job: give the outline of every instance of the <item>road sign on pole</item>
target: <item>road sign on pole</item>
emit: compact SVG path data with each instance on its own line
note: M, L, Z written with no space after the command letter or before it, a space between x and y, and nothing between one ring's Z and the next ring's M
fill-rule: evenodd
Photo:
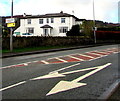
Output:
M8 22L7 27L15 27L15 23L9 23Z
M7 18L6 21L6 23L15 23L15 19L13 18Z

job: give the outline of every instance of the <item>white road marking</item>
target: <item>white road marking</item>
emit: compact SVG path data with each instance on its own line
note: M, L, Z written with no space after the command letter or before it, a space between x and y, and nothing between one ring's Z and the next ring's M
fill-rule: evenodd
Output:
M79 55L91 58L95 58L94 57L87 55L83 54L79 54Z
M4 69L14 67L21 65L27 66L29 64L25 63L20 63L22 64L19 64L7 66L0 68L0 69Z
M98 57L96 58L91 59L88 61L91 61L96 60L101 58L102 57Z
M22 82L17 83L7 87L0 89L0 91L3 91L14 87L22 84L26 83L26 81L22 81Z
M64 77L68 74L71 74L79 72L91 70L99 68L97 67L92 67L94 68L89 68L78 70L66 72L62 73L54 72L50 72L49 74L38 77L31 79L29 80L34 80L47 79L51 78Z
M106 50L106 52L96 51L100 53L109 55L109 52L108 54Z
M41 60L41 62L43 62L44 64L48 64L50 63L44 60Z
M56 70L52 72L49 73L52 73L57 72L70 68L81 64L79 63L75 64L74 64L60 69Z
M78 64L71 65L64 68L59 69L52 72L51 72L47 75L42 76L31 79L29 80L33 80L44 79L53 78L58 77L62 77L66 76L62 74L58 74L58 71L60 71L73 67L77 65L80 65L80 63L76 63ZM18 83L17 83L4 88L0 89L0 91L3 91L14 87L25 83L28 81L23 81Z
M38 77L37 77L29 80L36 80L47 79L60 77L64 77L66 76L58 73L59 72L55 72L53 73L49 73L49 74Z
M73 82L78 82L86 78L99 71L111 65L113 63L108 63L102 66L98 66L98 68L82 76L72 81Z
M33 63L40 62L38 61L33 61Z
M75 73L85 71L96 69L99 67L94 67L92 68L88 68L79 70L71 71L63 73L61 73L59 74L65 75Z
M78 83L66 81L61 81L47 94L45 95L47 96L61 92L75 88L87 85L86 83Z
M80 81L86 78L87 78L92 75L105 68L109 66L110 65L112 64L110 63L108 63L102 66L97 66L97 69L94 70L82 76L81 76L78 78L71 81L60 81L57 85L56 83L55 87L51 88L53 89L49 91L46 95L46 96L54 94L65 91L75 88L80 87L88 84L84 83L77 83ZM95 66L94 68L96 68Z
M65 86L64 90L61 91L63 91L78 87L85 85L87 84L83 83L76 83L79 81L95 73L109 65L111 65L111 63L109 63L105 65L96 67L83 69L79 70L72 71L63 73L58 73L58 71L63 71L61 70L67 69L80 64L79 62L78 64L75 64L64 68L58 69L60 70L56 70L52 72L51 72L47 75L46 75L39 77L31 79L30 80L44 79L51 78L60 77L64 77L68 74L70 74L78 72L85 71L94 69L96 70L93 70L93 71L82 76L70 82L64 81L61 81L60 84L62 82L62 84ZM3 91L17 86L23 84L27 82L28 81L24 81L17 83L4 88L0 89L0 91ZM65 83L70 84L72 85L68 85L66 90L66 87L63 83L64 82ZM50 92L51 93L46 94L49 95L54 94Z
M67 62L65 63L69 62L63 59L61 59L57 57L55 59L59 60L63 62Z
M28 64L26 63L23 64L26 66L28 66Z
M28 64L33 63L40 62L38 61L33 61L29 62L18 64L7 66L0 68L0 69L4 69L8 68L15 67L18 65L23 65L28 66ZM107 52L112 52L111 51L115 53L119 53L120 52L118 48L109 48L105 50L107 51L105 52L109 51ZM80 61L84 61L84 60L70 55L77 55L75 54L72 54L68 55L64 55L69 57L72 58L73 58ZM90 53L95 55L100 55L98 56L103 57L108 56L106 55L102 55L98 53L99 54L95 53L91 53L92 52L95 52L93 51L89 51L91 52L86 52L86 53ZM40 61L43 62L44 64L48 64L50 63L44 60ZM95 50L95 51L96 52L103 51L101 50L97 51L99 50ZM59 58L63 56L58 56L60 57L53 57L55 58ZM118 49L118 52L113 51L115 50ZM64 59L60 60L66 62L66 60L62 60ZM92 56L88 56L91 58L92 58ZM52 59L54 58L50 58L48 59ZM81 55L83 55L82 53ZM92 60L94 60L93 58ZM79 53L78 52L78 54L79 54ZM108 53L108 54L109 54L110 53ZM86 54L86 56L87 56L87 55ZM96 59L96 58L95 57L95 59ZM98 59L98 58L97 57L97 59ZM90 61L91 61L91 60L90 59Z
M70 55L66 55L69 57L80 61L84 61L84 60Z
M94 51L90 52L85 52L87 53L94 54L92 55L97 55L101 57L103 56L103 55L95 53L92 52ZM96 52L96 51L95 50L95 52Z

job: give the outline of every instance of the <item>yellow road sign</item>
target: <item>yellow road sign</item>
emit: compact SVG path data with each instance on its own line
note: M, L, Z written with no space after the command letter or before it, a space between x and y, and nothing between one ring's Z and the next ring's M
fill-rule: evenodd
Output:
M15 23L7 23L7 27L15 27Z

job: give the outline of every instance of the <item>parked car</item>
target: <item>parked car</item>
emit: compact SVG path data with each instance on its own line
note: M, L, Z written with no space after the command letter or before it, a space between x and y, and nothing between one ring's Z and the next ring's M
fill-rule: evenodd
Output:
M13 36L16 37L20 37L20 32L14 32Z
M31 33L23 33L22 32L21 37L26 37L35 36Z

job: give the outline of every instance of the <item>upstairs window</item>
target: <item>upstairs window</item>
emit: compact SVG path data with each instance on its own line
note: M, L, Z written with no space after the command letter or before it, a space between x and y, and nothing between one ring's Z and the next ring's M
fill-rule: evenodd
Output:
M68 29L68 27L60 27L59 29L59 33L67 33Z
M49 18L48 19L47 17L46 22L49 23Z
M51 18L51 23L54 23L54 18Z
M65 18L61 18L61 23L65 23Z
M30 24L31 24L31 19L27 19L27 23Z
M43 19L39 19L39 24L43 24Z

